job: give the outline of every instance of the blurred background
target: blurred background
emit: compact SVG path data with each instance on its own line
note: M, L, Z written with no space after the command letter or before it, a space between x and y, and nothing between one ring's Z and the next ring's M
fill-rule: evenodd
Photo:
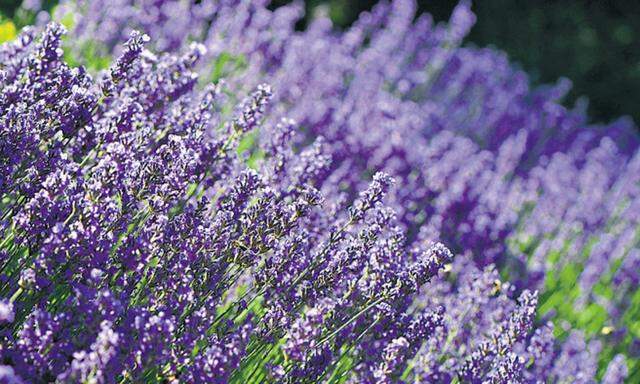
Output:
M640 1L589 0L539 1L515 0L484 0L474 2L473 9L479 19L465 42L479 46L492 46L507 52L513 64L527 71L533 85L554 82L560 77L568 77L575 85L564 103L571 107L579 96L587 97L589 101L589 115L593 121L605 122L624 115L632 116L636 124L640 123ZM372 7L378 0L306 0L307 18L320 8L327 12L339 28L346 28L356 19L359 13ZM458 0L418 0L419 11L431 13L436 21L446 21ZM4 18L20 19L16 12L23 0L0 0L0 12ZM46 9L56 4L54 0L26 0L25 3L42 3ZM273 0L273 8L291 0ZM306 21L302 21L298 28L304 28Z
M640 124L640 1L590 0L539 1L517 0L485 0L474 2L473 8L478 20L465 42L479 46L492 46L507 52L512 62L527 72L533 84L550 83L563 76L572 80L574 86L565 103L571 106L579 96L586 96L589 101L589 114L594 121L610 121L622 115L631 115L636 123ZM346 27L357 18L359 13L372 7L377 0L306 0L308 16L318 6L324 6L337 26ZM436 21L447 20L458 0L418 0L419 10L432 14Z

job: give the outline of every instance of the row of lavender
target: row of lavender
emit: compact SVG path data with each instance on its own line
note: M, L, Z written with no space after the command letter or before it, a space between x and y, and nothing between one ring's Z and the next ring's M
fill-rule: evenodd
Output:
M548 373L549 360L539 359L554 342L547 328L531 333L537 295L524 291L517 304L494 288L497 275L490 267L482 272L460 261L456 287L445 284L414 306L412 298L419 288L452 260L449 251L440 244L410 244L392 210L381 202L392 180L384 174L376 174L370 186L345 210L348 198L329 182L330 159L317 144L297 155L288 144L294 128L287 120L273 127L259 123L271 93L264 85L229 113L222 88L212 87L201 93L192 92L196 77L190 70L202 50L197 46L183 56L157 58L141 48L145 37L135 34L109 74L95 81L80 70L68 68L60 60L60 26L50 25L39 42L27 30L14 45L4 46L3 130L3 205L3 297L3 357L13 368L3 368L13 381L108 382L119 381L260 382L266 379L294 382L340 381L346 373L353 382L396 381L411 359L425 359L409 374L449 382L454 375L471 381L485 379L501 382L516 377L536 379ZM248 170L234 150L241 136L257 126L272 131L260 172ZM325 185L322 195L312 185ZM427 339L434 345L421 347Z
M414 3L407 1L379 5L346 32L336 33L325 18L318 18L302 33L292 27L301 15L299 4L270 11L260 2L86 2L61 6L58 18L74 24L68 45L79 61L88 46L100 42L91 52L110 55L133 27L145 31L158 51L184 52L178 56L157 56L142 48L145 37L134 35L110 70L96 77L63 64L59 27L50 25L40 41L30 30L2 50L2 127L0 145L2 220L0 311L2 374L16 381L107 382L171 381L194 382L400 382L509 382L620 382L636 372L637 263L640 160L634 128L623 120L605 127L587 126L582 110L567 111L558 104L567 84L531 92L526 77L495 51L457 47L474 21L466 2L457 7L448 26L434 25L426 15L414 20ZM572 312L606 315L572 319ZM540 291L541 315L534 321L538 297Z
M481 267L495 262L517 288L541 289L549 310L570 299L559 317L575 318L570 325L604 333L606 344L635 358L640 327L634 322L638 283L638 185L640 174L637 133L629 121L621 120L607 126L588 126L582 105L571 112L558 103L567 88L565 81L547 89L529 90L525 74L513 70L503 55L492 50L459 48L459 43L475 20L466 2L457 7L448 26L434 26L428 15L415 19L414 3L400 0L390 5L381 4L344 33L335 33L326 18L317 18L305 32L295 32L293 26L301 15L300 3L269 12L261 2L200 3L197 7L169 1L152 6L143 1L108 7L94 1L79 4L85 15L76 27L78 37L99 36L103 45L111 49L132 26L147 31L163 50L175 50L185 42L185 36L204 43L211 53L200 70L206 77L226 75L239 91L259 80L273 84L276 101L271 120L292 116L304 132L302 144L322 135L327 140L337 181L348 191L361 189L362 175L382 168L400 180L391 201L411 240L438 239L458 253L467 252ZM583 320L582 312L599 314ZM189 14L189 23L179 15ZM569 288L559 287L565 279Z

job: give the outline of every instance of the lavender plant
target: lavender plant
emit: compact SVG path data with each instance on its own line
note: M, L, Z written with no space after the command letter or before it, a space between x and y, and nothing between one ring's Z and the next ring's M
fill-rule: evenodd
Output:
M638 136L625 119L603 126L587 125L582 105L568 111L559 104L568 82L534 91L499 51L458 46L475 19L466 2L459 4L448 25L434 25L428 14L416 18L413 1L383 2L344 32L334 32L327 18L317 17L305 32L293 30L302 10L299 3L269 11L263 2L86 1L63 4L58 11L64 21L76 13L68 50L76 62L85 62L87 54L118 57L107 71L92 75L62 63L61 28L51 24L39 41L31 29L3 48L2 215L2 353L5 376L27 381L346 382L617 382L638 377L638 225ZM143 47L147 42L174 55L154 55ZM137 28L152 36L134 33L122 48L118 44Z
M145 49L146 35L133 33L111 68L95 77L62 62L61 25L49 24L39 38L31 28L24 31L16 42L3 46L2 126L3 204L2 231L2 349L2 380L9 382L318 382L390 382L427 379L510 380L520 377L541 377L550 373L527 358L538 347L530 342L537 295L525 290L516 302L513 289L495 289L496 271L490 268L482 272L470 264L451 264L453 256L445 246L427 241L409 241L397 215L384 200L394 182L386 173L375 173L369 186L353 197L328 180L332 179L332 157L321 138L301 151L290 146L295 127L289 120L271 126L265 118L273 92L263 84L236 105L224 95L228 88L221 82L198 92L193 68L205 49L196 44L179 56L155 55ZM273 139L260 147L265 155L256 170L246 167L246 154L236 150L243 137L258 128ZM459 303L481 299L484 307L470 318L459 314ZM439 357L418 363L427 340L441 347L423 352ZM477 283L480 275L489 285ZM512 365L503 373L505 361Z
M380 168L393 175L400 187L393 190L389 200L407 233L409 243L438 239L456 252L471 257L480 268L494 263L518 291L528 288L541 290L542 311L556 322L556 335L565 338L571 328L582 329L589 339L604 341L606 347L600 352L600 376L615 353L626 353L632 367L637 367L638 324L635 320L638 300L633 264L637 247L638 137L633 125L625 118L604 126L588 124L582 103L570 111L558 104L570 84L565 79L553 86L530 90L525 74L513 69L504 55L492 50L458 46L474 21L468 2L462 2L453 14L448 25L435 25L428 15L416 16L412 0L379 4L344 32L334 32L328 19L318 16L304 32L292 28L302 12L299 3L269 11L263 2L199 2L201 18L179 30L163 26L177 25L176 16L161 11L151 24L137 11L155 9L144 2L125 2L114 8L90 1L75 3L83 15L75 32L80 40L87 40L100 25L103 52L108 56L126 28L141 28L154 37L175 41L175 48L187 40L201 41L211 52L198 71L214 80L224 75L235 92L245 92L259 80L273 84L275 110L266 118L274 123L284 117L293 117L303 129L297 145L305 145L322 135L333 158L331 182L340 184L351 197L362 187L363 177ZM94 21L97 14L108 15L118 28ZM157 9L169 9L172 2L163 3Z

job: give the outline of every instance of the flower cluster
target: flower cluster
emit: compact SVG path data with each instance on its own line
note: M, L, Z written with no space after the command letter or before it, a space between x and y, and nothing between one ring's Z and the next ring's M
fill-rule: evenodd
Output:
M262 85L235 108L222 83L198 92L193 67L204 50L194 44L181 56L157 56L143 48L147 36L134 32L111 69L94 77L64 64L60 47L63 28L51 23L38 39L31 28L2 51L5 68L2 92L3 179L2 260L2 351L5 376L14 381L111 382L116 378L133 382L161 380L196 382L262 381L266 378L296 382L311 381L347 373L356 381L382 382L398 379L423 342L444 331L448 314L446 306L414 307L412 298L445 267L454 258L442 244L410 242L399 218L384 200L394 182L389 175L376 172L370 185L354 198L333 183L332 155L320 139L301 151L293 148L290 120L272 126L265 118L271 91ZM251 149L264 155L253 170L237 147L257 128L274 141ZM449 368L450 377L464 368L466 354L461 354ZM505 295L503 311L520 311ZM532 323L522 324L522 334L531 333ZM529 343L524 337L509 341L508 350L515 342Z
M294 28L302 13L298 2L271 10L264 1L82 1L63 3L57 12L78 12L68 48L80 63L90 42L93 54L116 55L111 68L95 73L64 64L60 24L48 24L40 36L31 28L0 49L0 274L0 379L10 382L321 382L385 383L398 382L594 382L621 383L633 370L640 340L633 314L638 311L640 168L639 136L625 119L603 126L588 125L582 105L570 110L559 105L568 83L531 90L524 74L512 68L502 53L458 46L475 20L467 1L460 2L446 26L416 12L411 0L380 3L344 32L334 32L328 19L319 16L302 32Z
M559 324L567 321L586 330L589 338L598 338L637 361L640 339L633 309L639 287L637 278L640 187L640 138L632 123L625 118L606 125L588 124L583 103L570 110L559 104L571 85L566 79L546 88L530 89L525 74L512 68L505 55L494 50L459 46L475 20L468 1L462 1L454 11L448 24L435 24L429 15L417 15L414 1L404 0L377 4L344 32L333 31L330 21L321 15L313 19L304 31L296 31L295 23L303 13L298 2L271 10L264 1L201 1L188 12L199 12L190 26L178 23L182 16L163 12L179 2L165 1L155 7L135 1L119 7L83 1L74 9L93 9L83 14L74 33L81 40L88 40L100 27L103 52L110 53L125 30L138 27L159 41L172 41L175 48L191 38L202 42L210 51L197 70L207 78L226 77L228 85L238 93L247 93L261 81L272 85L274 107L266 120L273 125L285 118L293 118L301 128L295 144L302 147L320 137L332 159L329 183L339 185L349 198L355 198L370 173L381 169L394 177L397 186L386 200L396 213L409 243L440 240L455 252L471 257L480 269L494 263L518 290L541 290L541 307ZM135 11L156 9L154 23ZM119 28L113 28L98 19L98 14L116 22ZM581 319L583 310L596 315L591 319ZM260 130L264 142L272 133ZM166 26L183 25L180 31ZM604 361L613 357L609 348Z

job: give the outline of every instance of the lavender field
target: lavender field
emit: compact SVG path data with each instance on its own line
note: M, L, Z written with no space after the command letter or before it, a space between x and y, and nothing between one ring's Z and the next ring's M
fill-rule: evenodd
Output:
M274 7L266 0L64 0L42 11L38 1L24 1L20 10L28 22L5 19L0 26L0 142L0 384L37 383L640 383L640 130L625 116L608 124L592 123L582 102L568 109L561 102L571 86L567 79L538 87L499 50L466 45L463 40L476 20L469 1L461 0L445 24L417 12L413 0L382 1L345 29L335 28L325 13L317 12L303 29L295 25L305 15L302 1Z

